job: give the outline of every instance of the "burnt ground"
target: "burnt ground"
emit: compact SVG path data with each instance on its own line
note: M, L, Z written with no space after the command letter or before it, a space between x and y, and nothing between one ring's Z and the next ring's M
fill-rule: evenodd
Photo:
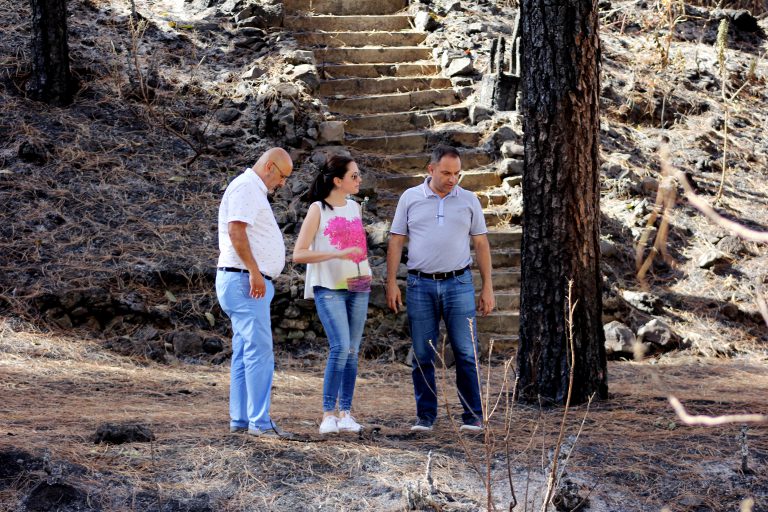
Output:
M16 331L6 322L1 330L0 379L4 397L0 408L0 500L4 510L55 510L30 507L29 502L55 485L71 490L59 492L60 510L161 510L165 511L320 510L403 510L409 504L436 510L481 510L488 504L483 482L490 466L492 495L496 510L507 510L512 499L510 479L521 511L539 509L564 411L511 404L508 399L512 378L505 379L502 361L492 363L488 389L490 405L499 402L490 418L490 436L460 435L443 410L433 434L413 434L408 430L414 411L409 368L397 362L362 361L356 398L357 416L368 428L360 435L319 438L317 404L322 382L322 365L306 359L278 356L272 414L282 427L300 435L300 441L265 440L228 432L227 403L228 373L226 366L169 365L117 355L90 341ZM768 404L766 358L717 359L678 354L661 358L655 363L611 362L611 400L572 408L566 416L561 460L573 505L586 498L592 511L733 511L747 498L754 499L754 512L768 508L768 442L766 426L750 426L740 441L741 424L697 428L682 424L668 404L667 396L674 393L692 414L715 415L765 411ZM102 424L141 425L154 435L154 441L121 444L95 443L97 430ZM448 389L448 408L455 419L460 415L448 370L439 390ZM434 492L424 476L429 459Z
M444 417L434 437L414 437L407 430L413 410L408 371L379 349L361 367L359 417L373 428L361 439L306 443L255 440L226 434L226 362L227 326L212 292L216 209L224 184L273 142L290 146L298 160L296 185L275 198L275 207L289 243L303 214L302 191L315 168L304 136L323 114L303 92L294 98L297 133L289 138L273 116L276 95L259 92L259 84L281 80L280 29L265 30L249 48L229 17L187 15L173 3L153 9L138 2L146 26L130 30L128 2L70 2L70 46L80 90L70 108L50 108L27 99L29 19L26 5L0 1L4 25L0 69L0 313L2 317L0 506L14 510L87 510L403 509L408 487L422 486L428 451L437 492L425 497L446 510L475 510L486 507L482 482L471 466L482 465L483 442L468 439L469 458ZM600 3L602 26L603 257L606 315L636 328L653 315L669 323L685 342L683 350L640 362L613 362L609 370L612 400L592 405L576 445L566 469L582 497L589 494L591 510L736 510L743 498L754 498L756 510L767 510L765 426L747 430L748 472L742 469L738 425L710 428L681 426L666 401L667 393L675 393L697 414L765 412L767 321L759 310L768 277L766 245L740 240L703 217L678 194L665 213L671 232L656 242L660 221L653 218L662 165L661 146L669 147L668 163L687 174L701 197L713 203L725 168L723 193L714 205L721 214L755 230L768 231L765 16L760 5L750 5L758 19L704 5L621 1ZM500 409L491 420L497 444L511 421L509 457L498 445L491 457L496 507L507 509L510 497L505 468L509 459L517 500L538 499L562 411L540 411L516 405L509 414ZM324 342L281 344L274 410L286 427L314 439ZM140 423L152 429L158 439L152 444L96 445L89 440L101 423L110 422ZM225 348L186 362L167 350L169 338L178 331L192 332ZM637 277L636 254L648 255L654 242L667 256L657 256L643 279ZM249 86L238 79L256 58L267 71L263 81ZM651 310L622 299L624 291L647 291ZM574 436L586 411L582 406L568 417L569 436ZM291 301L292 268L281 281L283 306ZM724 43L716 44L718 27L724 17L732 21ZM495 360L492 380L501 388L501 363ZM703 265L702 257L716 250L716 261ZM367 342L386 346L392 340L371 338Z

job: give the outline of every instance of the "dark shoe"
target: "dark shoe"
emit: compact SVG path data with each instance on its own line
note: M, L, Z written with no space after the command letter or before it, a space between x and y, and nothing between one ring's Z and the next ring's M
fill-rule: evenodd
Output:
M477 419L473 419L467 422L466 422L460 427L459 431L477 432L481 432L484 430L483 423Z
M253 436L267 438L272 438L293 439L295 436L291 433L283 430L276 425L277 424L272 423L270 428L265 429L255 428L248 428L248 434Z
M230 433L243 433L247 431L248 429L248 427L235 426L230 426Z
M419 418L415 424L411 427L410 431L422 432L431 431L433 428L433 422L429 420Z

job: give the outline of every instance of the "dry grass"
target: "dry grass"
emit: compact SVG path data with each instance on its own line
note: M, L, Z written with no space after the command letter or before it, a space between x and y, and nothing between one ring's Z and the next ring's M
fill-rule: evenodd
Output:
M273 396L273 414L282 426L303 435L306 442L266 441L226 433L228 368L215 366L161 365L141 359L121 357L83 340L14 331L7 321L0 332L0 386L3 390L0 451L13 447L40 456L47 452L55 465L62 467L64 480L86 489L107 510L128 510L131 500L186 500L206 494L215 510L322 510L401 510L405 502L401 492L408 486L423 481L427 452L433 451L432 476L443 500L444 510L477 510L484 507L486 490L458 444L451 423L442 414L432 435L414 435L408 431L414 408L408 367L362 361L356 399L357 417L373 428L360 437L337 437L326 441L317 436L322 368L280 355ZM765 411L768 406L766 362L757 359L729 361L679 357L659 360L657 365L619 362L611 365L612 399L592 405L567 466L567 478L577 482L596 510L657 510L665 504L675 511L689 510L693 501L708 510L733 510L744 497L754 497L757 511L766 506L768 449L765 425L748 429L749 464L754 474L741 474L737 425L711 428L681 426L665 396L674 392L690 413L711 415ZM516 406L512 414L493 414L489 423L496 439L504 439L505 421L510 421L512 474L520 510L539 508L550 454L559 434L561 412ZM102 422L135 422L147 425L158 438L153 444L93 445L89 438ZM505 509L510 500L503 445L499 444L491 459L491 482L496 506ZM38 475L28 474L0 493L0 501L11 508ZM576 435L586 410L575 406L565 431L566 443ZM483 437L466 436L464 442L472 453L483 453ZM491 397L500 388L501 366L490 373ZM459 414L454 391L447 391L453 415ZM78 473L72 471L72 463L84 468Z

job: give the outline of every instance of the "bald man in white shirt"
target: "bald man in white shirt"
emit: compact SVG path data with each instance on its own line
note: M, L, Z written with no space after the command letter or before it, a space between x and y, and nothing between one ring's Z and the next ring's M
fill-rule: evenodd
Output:
M271 389L274 370L274 360L270 313L270 303L274 296L273 280L281 273L285 264L285 244L266 195L282 187L292 172L293 163L288 153L280 148L272 148L264 153L251 168L247 169L230 183L225 192L218 213L218 234L220 254L217 265L216 290L219 303L232 322L233 333L230 390L230 432L247 432L251 435L269 437L289 437L287 433L278 428L270 417Z

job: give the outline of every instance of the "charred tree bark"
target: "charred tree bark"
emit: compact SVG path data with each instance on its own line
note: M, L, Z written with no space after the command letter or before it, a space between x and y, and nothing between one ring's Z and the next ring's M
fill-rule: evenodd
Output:
M32 76L28 86L28 92L34 99L58 106L62 106L71 103L74 91L74 83L70 69L69 54L67 36L67 21L66 0L30 0L32 15Z
M573 280L573 300L575 304L573 335L575 359L571 404L583 403L594 393L599 398L607 398L607 377L603 330L599 240L599 61L598 14L594 0L521 0L523 62L522 73L525 161L523 185L523 225L520 347L517 358L521 399L563 405L568 395L570 359L568 340L568 281Z

